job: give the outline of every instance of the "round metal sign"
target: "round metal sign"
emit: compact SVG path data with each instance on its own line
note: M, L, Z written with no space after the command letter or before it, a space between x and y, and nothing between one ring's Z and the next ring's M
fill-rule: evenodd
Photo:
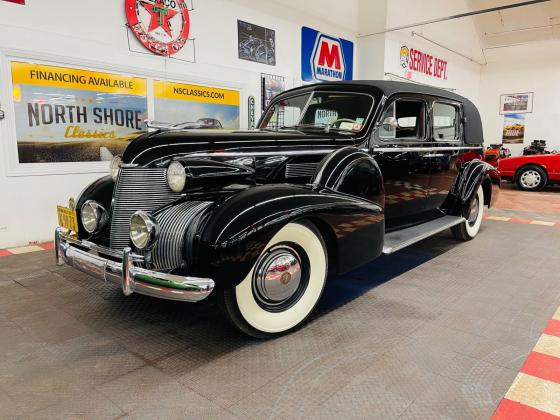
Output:
M125 0L125 9L128 22L132 31L140 42L148 49L154 53L165 56L173 55L182 49L186 43L188 39L190 28L190 19L187 5L184 0Z

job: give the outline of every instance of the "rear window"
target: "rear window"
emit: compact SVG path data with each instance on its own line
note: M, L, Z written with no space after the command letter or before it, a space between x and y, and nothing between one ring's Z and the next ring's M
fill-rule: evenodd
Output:
M435 102L433 106L433 134L435 140L458 140L460 135L459 110L457 106L445 103Z

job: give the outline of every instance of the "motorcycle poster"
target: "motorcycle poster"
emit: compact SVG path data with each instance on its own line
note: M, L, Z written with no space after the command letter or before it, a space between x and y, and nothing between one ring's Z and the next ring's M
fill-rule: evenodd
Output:
M276 66L275 45L275 31L270 29L239 20L238 21L238 56L240 59Z

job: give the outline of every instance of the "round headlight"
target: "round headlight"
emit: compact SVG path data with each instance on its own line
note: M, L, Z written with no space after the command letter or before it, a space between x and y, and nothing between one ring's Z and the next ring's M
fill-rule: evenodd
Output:
M144 249L153 246L157 240L159 233L159 226L154 218L144 211L138 211L131 216L130 225L130 237L135 247L139 249Z
M117 155L113 157L110 163L110 173L113 180L116 181L117 178L120 170L120 166L119 166L122 162L122 161L121 157Z
M186 182L186 171L184 167L180 162L174 161L168 166L167 171L167 181L169 186L172 191L177 192L182 192L185 186Z
M88 200L82 205L81 210L81 218L82 224L88 233L93 233L101 229L106 223L108 218L107 213L103 207L98 203L92 200Z

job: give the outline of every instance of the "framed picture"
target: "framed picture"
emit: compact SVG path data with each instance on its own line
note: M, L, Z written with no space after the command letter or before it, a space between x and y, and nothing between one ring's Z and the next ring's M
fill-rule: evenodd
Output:
M525 93L505 94L500 96L500 114L521 113L531 113L533 108L533 92L529 92Z
M275 31L270 29L239 20L238 21L238 57L241 59L276 66L275 47Z

